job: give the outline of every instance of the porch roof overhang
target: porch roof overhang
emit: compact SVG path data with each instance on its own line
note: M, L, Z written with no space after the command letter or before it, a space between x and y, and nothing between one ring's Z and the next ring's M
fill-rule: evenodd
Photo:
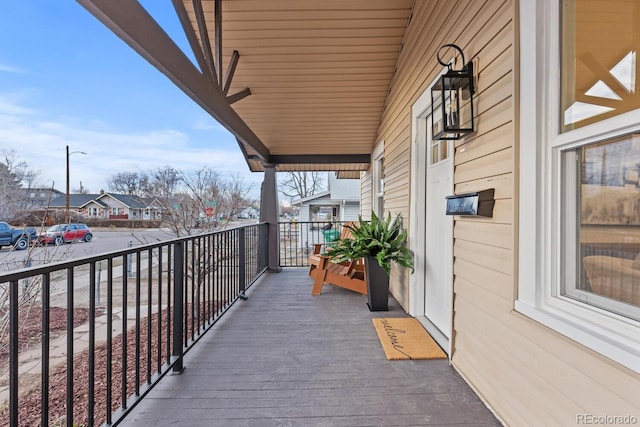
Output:
M235 136L251 171L264 171L264 164L276 164L279 171L338 171L339 175L353 177L369 167L371 154L414 0L172 0L196 60L195 65L136 0L76 0L159 70Z

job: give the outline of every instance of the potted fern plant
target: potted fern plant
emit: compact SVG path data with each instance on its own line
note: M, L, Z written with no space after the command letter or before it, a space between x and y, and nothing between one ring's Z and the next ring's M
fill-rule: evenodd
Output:
M392 262L413 269L413 254L406 246L407 232L403 227L399 213L394 219L389 212L386 219L379 218L372 210L371 221L367 222L360 217L359 222L348 227L351 231L351 237L337 241L327 254L336 263L364 258L368 298L368 306L371 311L388 311L389 282L389 276Z

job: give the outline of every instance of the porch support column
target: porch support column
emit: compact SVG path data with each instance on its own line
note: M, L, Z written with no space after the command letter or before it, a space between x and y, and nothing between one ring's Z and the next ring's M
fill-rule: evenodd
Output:
M268 252L268 270L280 272L281 270L279 263L280 259L279 242L278 217L279 210L277 185L276 176L276 164L270 163L264 163L264 177L261 189L260 214L260 222L264 222L268 224L268 247L266 248Z

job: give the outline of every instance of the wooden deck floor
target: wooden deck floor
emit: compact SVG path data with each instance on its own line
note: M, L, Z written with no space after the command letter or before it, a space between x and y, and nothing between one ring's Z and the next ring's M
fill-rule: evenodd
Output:
M401 307L390 297L390 311L373 313L368 310L365 296L327 285L321 296L312 297L311 293L312 281L303 269L286 269L282 272L265 274L247 293L248 300L239 302L223 318L185 357L185 371L180 375L170 375L163 379L120 425L125 426L336 426L497 426L501 425L446 360L390 361L386 359L371 321L372 317L407 317Z

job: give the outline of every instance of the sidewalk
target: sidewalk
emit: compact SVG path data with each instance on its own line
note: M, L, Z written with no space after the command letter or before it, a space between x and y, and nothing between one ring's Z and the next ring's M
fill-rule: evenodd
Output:
M40 344L34 344L30 349L19 353L19 380L21 389L30 383L39 383L42 366L41 354L42 350ZM63 330L60 336L50 341L50 350L49 368L52 369L57 365L66 363L67 349L67 335ZM73 345L74 355L83 352L88 348L89 340L89 325L88 322L73 329ZM96 323L95 338L96 342L106 341L107 333L107 316L104 315L96 318ZM4 385L0 387L0 402L9 400L9 381ZM113 332L114 336L121 333L121 322L116 322L114 318L114 328ZM113 315L121 319L122 311L120 310ZM8 371L6 375L8 379Z

